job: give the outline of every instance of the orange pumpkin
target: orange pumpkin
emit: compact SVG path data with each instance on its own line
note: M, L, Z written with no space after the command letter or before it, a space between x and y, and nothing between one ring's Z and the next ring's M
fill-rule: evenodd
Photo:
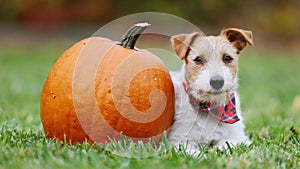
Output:
M41 98L41 118L45 133L51 138L56 138L69 141L73 143L81 142L87 139L90 143L100 142L102 143L110 140L119 138L120 133L134 140L141 140L145 142L152 138L158 140L161 138L163 131L168 130L172 125L174 113L174 88L170 76L166 67L162 61L153 54L145 50L134 49L135 43L142 31L149 26L147 23L139 23L130 28L119 43L100 37L93 37L85 39L77 43L62 54L51 70L44 85Z

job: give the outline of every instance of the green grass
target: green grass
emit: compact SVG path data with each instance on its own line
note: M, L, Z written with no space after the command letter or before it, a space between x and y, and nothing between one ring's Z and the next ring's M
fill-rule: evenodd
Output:
M175 151L174 147L170 146L166 140L158 145L151 143L145 145L140 143L135 144L126 139L119 142L113 142L106 145L91 145L86 143L72 146L64 143L51 140L46 138L43 132L39 114L39 101L44 81L49 71L57 58L68 46L64 45L47 44L30 49L15 50L1 47L0 61L0 168L9 168L13 169L22 168L121 168L251 168L300 168L300 147L298 131L300 127L300 110L292 109L292 103L295 97L300 94L300 73L299 68L300 58L295 54L282 52L260 51L250 51L241 55L240 62L240 85L239 92L241 97L243 111L245 119L246 131L253 143L250 147L241 146L234 148L229 152L220 151L215 148L203 147L199 157L194 157L185 153L183 145L181 150ZM297 129L294 133L289 129L293 126ZM143 158L128 158L130 157L145 157ZM172 61L171 66L175 65Z

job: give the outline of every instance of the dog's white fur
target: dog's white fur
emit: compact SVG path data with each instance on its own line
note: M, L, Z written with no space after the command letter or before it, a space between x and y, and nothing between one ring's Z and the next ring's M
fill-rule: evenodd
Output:
M241 29L232 28L221 31L220 36L205 36L200 33L184 34L176 35L171 38L172 45L176 53L180 59L185 60L180 72L171 72L175 89L176 99L175 117L173 125L169 134L169 138L170 142L177 146L181 143L188 142L188 151L193 153L198 151L198 144L212 144L221 148L227 148L228 144L235 145L242 143L249 145L251 143L247 136L245 135L243 121L241 114L240 101L236 90L238 86L237 70L238 64L238 55L243 48L248 44L252 45L252 33ZM188 95L184 89L182 84L185 83L190 90L191 94L195 97L208 102L223 104L227 102L230 94L235 92L236 110L240 121L233 124L229 124L220 122L210 115L204 112L195 110L190 104ZM224 78L224 84L221 89L215 90L210 84L210 77L218 75ZM229 63L225 63L224 56L229 56L234 59ZM202 64L197 63L193 60L200 55L203 62Z

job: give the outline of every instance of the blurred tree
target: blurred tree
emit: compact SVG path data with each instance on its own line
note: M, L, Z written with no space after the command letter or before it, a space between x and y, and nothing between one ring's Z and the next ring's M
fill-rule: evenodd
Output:
M49 0L0 0L0 21L18 22L19 21L27 25L35 27L39 27L43 29L50 28L56 25L74 22L97 22L98 24L105 23L116 18L126 15L139 12L163 12L173 14L187 19L197 25L208 27L227 27L232 26L241 27L247 29L253 29L260 30L265 36L273 36L286 39L297 38L300 36L300 22L298 21L300 17L300 0L253 0L249 1L231 0L188 0L184 1L180 0L147 0L143 1L137 0Z
M89 22L100 21L104 22L109 20L113 17L116 12L114 9L112 1L108 0L45 0L0 0L0 19L3 21L19 21L27 25L35 27L39 27L44 29L55 26L55 25L73 22Z

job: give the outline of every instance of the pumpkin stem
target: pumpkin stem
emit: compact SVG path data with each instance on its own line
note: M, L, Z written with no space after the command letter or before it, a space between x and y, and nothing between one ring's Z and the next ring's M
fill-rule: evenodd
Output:
M125 48L132 49L134 49L135 44L137 40L141 34L145 29L151 25L152 24L146 23L137 23L128 30L124 36L123 34L123 39L117 44L120 45Z

